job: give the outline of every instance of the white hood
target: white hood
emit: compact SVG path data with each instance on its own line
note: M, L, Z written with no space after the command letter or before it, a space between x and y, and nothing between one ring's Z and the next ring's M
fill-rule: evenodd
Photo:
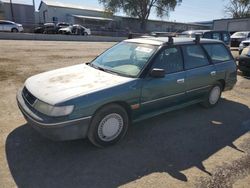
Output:
M79 64L81 65L77 65L59 69L39 74L31 77L26 80L25 85L28 90L36 97L40 100L49 104L53 105L58 103L63 102L74 97L83 95L91 93L96 91L114 86L134 79L128 78L101 71L84 64Z

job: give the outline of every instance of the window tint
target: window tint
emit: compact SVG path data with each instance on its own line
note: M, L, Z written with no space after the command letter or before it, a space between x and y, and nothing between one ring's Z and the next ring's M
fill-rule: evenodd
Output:
M183 46L183 50L184 60L185 67L186 69L190 69L207 65L209 65L209 62L206 56L205 55L204 51L202 50L201 46L197 45L185 45L187 46Z
M203 34L203 38L211 38L211 33L209 32L207 32Z
M220 33L212 33L212 39L220 40Z
M166 73L172 73L180 71L184 70L183 69L183 63L182 58L181 51L179 47L173 47L171 48L167 48L162 51L156 58L154 62L153 68L157 68L164 69Z
M213 62L214 63L216 63L230 60L231 58L231 57L229 53L226 49L224 45L220 44L207 44L203 45L205 49L209 55Z
M230 38L230 36L226 33L222 33L222 40L225 42L229 42Z

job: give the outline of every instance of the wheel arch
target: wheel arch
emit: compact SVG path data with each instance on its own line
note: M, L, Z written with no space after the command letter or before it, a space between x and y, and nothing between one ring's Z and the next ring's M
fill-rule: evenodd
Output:
M224 91L225 85L225 80L223 79L218 80L216 81L219 82L222 86L222 91Z
M93 118L97 112L103 108L105 108L105 106L112 105L112 104L116 104L124 108L128 115L129 121L133 120L132 119L132 111L129 104L127 102L123 101L111 101L113 102L106 103L101 106L97 109L96 109L94 113L93 112L92 120Z

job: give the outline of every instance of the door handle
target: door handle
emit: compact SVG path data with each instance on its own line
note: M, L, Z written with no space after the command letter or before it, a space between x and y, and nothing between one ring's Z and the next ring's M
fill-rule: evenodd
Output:
M185 81L184 77L183 79L178 79L177 82L179 84L181 84L185 82Z
M210 72L211 77L212 76L215 76L216 75L216 71L214 71Z

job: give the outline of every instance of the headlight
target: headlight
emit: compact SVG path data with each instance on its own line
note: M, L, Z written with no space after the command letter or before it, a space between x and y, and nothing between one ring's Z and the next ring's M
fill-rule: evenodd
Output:
M34 108L40 112L49 116L59 117L60 116L65 116L71 114L74 108L74 106L73 105L69 106L53 106L43 102L39 100L37 100L34 105Z
M244 47L243 43L240 43L239 47Z

